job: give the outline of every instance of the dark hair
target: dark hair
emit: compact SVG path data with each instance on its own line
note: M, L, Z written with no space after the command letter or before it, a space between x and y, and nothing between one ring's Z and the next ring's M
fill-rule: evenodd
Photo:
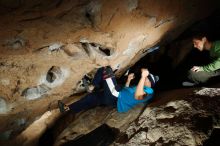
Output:
M205 37L209 40L208 38L209 38L206 32L195 32L197 33L193 33L192 38L193 39L203 40L201 39Z

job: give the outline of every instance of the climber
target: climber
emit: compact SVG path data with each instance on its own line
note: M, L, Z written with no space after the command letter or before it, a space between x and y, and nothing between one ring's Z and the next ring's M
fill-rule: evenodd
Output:
M88 85L85 84L90 93L89 93L84 97L77 101L69 105L65 105L64 103L59 100L58 105L61 113L69 110L73 112L73 113L77 113L83 110L89 109L100 105L104 105L108 106L117 107L118 112L126 112L132 108L136 105L140 103L147 103L153 96L154 91L152 88L156 83L159 79L159 77L154 75L150 74L148 70L143 68L140 73L140 78L138 83L137 86L130 86L130 82L135 78L134 73L130 73L127 78L127 80L125 86L120 89L117 84L115 76L110 66L105 66L107 67L102 67L98 69L96 73L92 82L92 84ZM104 90L94 90L98 88L102 88Z
M188 73L188 77L189 81L186 81L181 84L184 86L192 86L197 85L201 83L205 83L210 79L213 77L218 76L220 75L220 41L216 41L212 42L208 40L207 35L200 33L195 35L194 35L192 39L194 47L198 49L199 51L203 51L205 50L209 51L209 54L212 60L214 60L210 63L202 66L194 66L190 69Z

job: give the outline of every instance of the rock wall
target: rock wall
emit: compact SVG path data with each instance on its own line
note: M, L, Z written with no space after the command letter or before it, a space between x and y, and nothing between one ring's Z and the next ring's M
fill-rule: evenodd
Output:
M215 139L211 142L209 139L215 130L219 130L220 122L219 104L220 88L197 88L197 90L190 88L187 89L176 89L171 92L169 91L158 93L152 102L142 111L143 105L138 106L126 113L122 114L108 108L99 107L85 112L79 116L72 122L68 126L64 131L59 134L54 145L56 146L81 145L88 146L92 143L94 145L107 145L107 143L112 146L136 146L143 145L141 146L162 145L177 145L181 146L185 145L190 146L213 145L219 145L219 140L218 135L215 135ZM96 131L104 124L112 128L113 133L109 134L107 130L102 130L104 131L93 133ZM216 140L217 143L212 143Z
M117 74L119 76L130 66L143 56L149 53L148 49L158 47L178 36L183 30L194 22L207 16L219 6L218 0L210 2L205 0L201 1L195 0L189 1L161 0L157 1L151 0L82 0L71 1L67 0L36 0L31 2L27 0L0 0L0 16L1 20L0 27L0 87L0 122L2 126L0 128L1 136L3 140L14 138L41 115L55 105L57 100L67 98L72 94L84 91L80 83L81 78L87 73L91 74L99 67L105 65L111 65L114 70L118 69ZM78 98L73 95L73 101Z
M126 131L127 139L122 142L122 138L119 138L118 141L111 145L120 146L124 145L128 146L141 145L179 145L196 146L205 144L210 145L216 145L213 143L207 143L207 140L215 129L219 129L220 122L219 119L219 94L220 96L219 88L203 88L193 94L189 94L185 97L173 99L169 101L170 98L173 98L171 94L166 98L169 98L166 102L157 106L154 105L147 108L145 110L139 118L134 122L130 126ZM163 96L164 99L166 96Z

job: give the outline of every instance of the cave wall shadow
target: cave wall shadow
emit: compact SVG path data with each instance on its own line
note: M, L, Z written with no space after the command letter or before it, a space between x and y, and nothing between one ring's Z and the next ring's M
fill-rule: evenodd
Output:
M137 70L137 68L148 68L150 72L160 77L160 79L156 87L156 89L165 90L179 88L183 87L182 86L182 82L186 80L187 75L188 71L194 65L201 65L206 63L210 60L208 60L209 56L208 52L200 52L195 49L192 49L192 50L177 67L173 67L173 63L171 62L175 61L169 56L167 52L164 53L160 58L160 59L153 62L148 58L154 58L154 56L159 52L155 52L147 55L137 62L130 70Z
M112 128L105 124L103 124L94 130L89 133L85 135L83 135L73 140L71 140L61 145L64 146L109 146L116 138L119 133L119 131L113 128Z
M196 49L192 47L192 49L177 66L173 67L174 58L170 57L169 52L173 43L177 42L181 42L180 41L189 39L196 33L202 33L206 34L209 40L212 41L220 40L220 9L218 9L212 14L208 17L195 23L187 29L174 40L171 42L167 44L161 45L165 50L162 56L158 59L152 59L154 58L158 58L155 56L157 56L160 50L157 50L148 54L138 61L135 65L131 67L131 70L136 70L136 68L140 68L145 67L149 69L153 74L156 74L160 76L160 81L156 87L156 89L165 90L180 88L182 88L182 82L186 80L187 80L187 75L189 70L195 65L197 66L204 65L210 62L209 52L207 51L203 51L201 52ZM209 85L220 81L220 77L217 77L212 79L206 84L201 84L201 86L205 85Z
M219 146L220 144L220 137L219 139L220 133L220 128L217 128L213 129L213 130L209 139L206 140L203 144L203 146Z

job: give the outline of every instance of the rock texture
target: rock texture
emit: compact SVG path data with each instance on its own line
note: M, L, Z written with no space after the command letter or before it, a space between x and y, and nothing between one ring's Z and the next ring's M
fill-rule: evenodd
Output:
M139 106L135 108L128 113L122 114L108 108L101 107L87 111L76 118L59 136L56 140L55 145L68 145L67 143L87 134L103 124L106 124L116 131L115 140L111 145L114 146L149 146L154 145L158 146L163 145L175 145L200 146L207 142L214 130L220 128L220 121L219 106L220 102L219 95L219 88L203 88L198 90L188 89L179 89L172 92L165 92L155 97L157 98L141 112L144 106ZM104 133L108 131L104 131L103 135L99 134L96 138L102 137L102 139L108 138L111 139L111 136L107 137L103 137ZM101 140L95 144L98 145L103 142ZM88 138L81 141L89 140ZM79 145L79 142L74 144ZM107 112L111 110L111 113ZM87 142L85 145L89 145Z
M157 47L173 39L177 36L186 28L194 22L207 16L219 6L219 1L200 1L196 0L188 1L178 1L170 0L166 1L142 0L80 0L73 1L65 0L38 0L34 1L22 0L0 0L0 16L1 20L0 27L0 87L0 121L1 125L0 129L2 140L6 140L13 139L42 115L51 108L55 108L56 101L59 99L66 99L72 94L84 91L80 83L81 78L87 73L92 74L97 67L105 65L111 65L114 70L118 69L117 74L119 76L130 66L142 57L148 53L147 49ZM73 95L72 101L77 100L78 96Z
M87 134L104 124L106 124L117 129L124 130L126 129L131 122L139 116L144 106L143 105L139 105L128 113L120 113L120 114L115 110L117 109L106 108L100 107L93 109L90 110L77 116L73 122L61 133L57 137L54 144L56 146L62 145L71 140L77 139L77 138Z
M205 88L200 90L193 95L193 94L181 99L178 99L168 102L157 107L154 106L146 108L142 115L134 122L130 126L126 131L127 139L125 143L116 142L112 145L124 145L128 146L141 145L181 145L194 146L203 145L204 141L208 139L214 129L219 127L220 123L219 118L220 117L219 110L220 110L218 105L220 101L219 96L218 88L214 88L215 92L213 93L213 89Z

